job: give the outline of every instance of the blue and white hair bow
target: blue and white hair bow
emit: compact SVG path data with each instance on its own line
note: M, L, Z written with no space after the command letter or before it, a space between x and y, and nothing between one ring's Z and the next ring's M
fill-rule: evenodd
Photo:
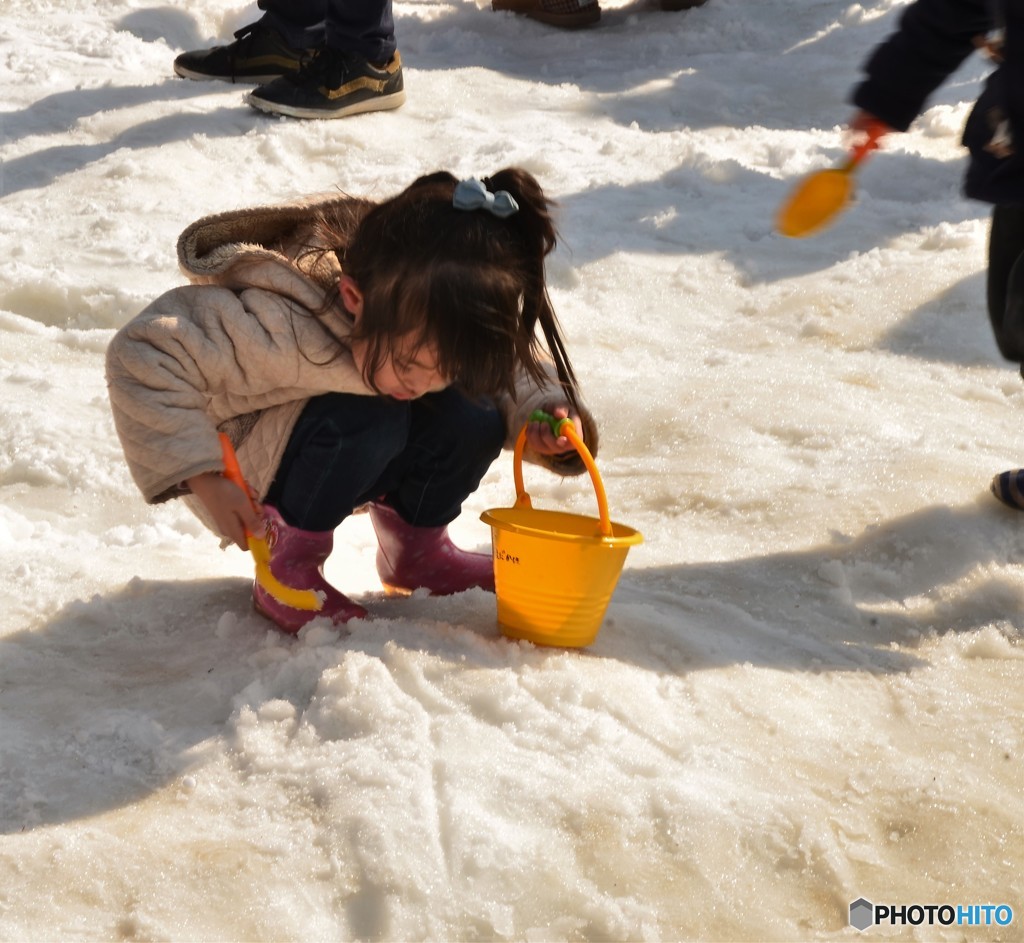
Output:
M484 209L499 218L504 219L520 210L518 204L508 191L503 191L490 192L480 180L473 178L469 178L461 181L455 185L453 200L453 206L457 209L470 211L480 209Z

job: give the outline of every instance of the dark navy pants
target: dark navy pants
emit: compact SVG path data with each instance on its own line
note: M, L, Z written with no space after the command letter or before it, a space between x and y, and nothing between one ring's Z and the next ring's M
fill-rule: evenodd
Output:
M990 319L999 350L1006 359L1024 364L1024 204L998 204L993 210L989 242L989 254L987 278L987 299Z
M501 449L505 436L504 422L494 403L470 400L454 388L401 402L385 397L333 393L310 399L296 424L265 500L278 509L287 524L311 531L333 530L358 506L372 500L384 499L409 523L424 527L446 525L458 516L464 499L475 490Z
M391 58L396 49L392 0L259 0L258 7L266 12L261 21L279 30L289 44L297 48L311 48L325 44L331 47L356 54L374 63L382 63Z

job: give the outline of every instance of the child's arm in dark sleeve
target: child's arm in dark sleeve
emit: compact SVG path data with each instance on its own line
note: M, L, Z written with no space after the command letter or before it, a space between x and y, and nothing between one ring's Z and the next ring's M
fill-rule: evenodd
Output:
M896 130L905 131L922 110L929 96L957 69L976 47L976 41L994 26L988 0L917 0L902 15L898 29L873 51L864 66L866 79L854 89L852 100L854 105L880 119Z

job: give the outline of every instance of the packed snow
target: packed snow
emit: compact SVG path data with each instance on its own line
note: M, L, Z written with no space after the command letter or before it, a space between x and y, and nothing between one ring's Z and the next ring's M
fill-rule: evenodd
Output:
M409 102L400 110L323 123L270 119L243 104L244 87L173 78L175 54L223 40L260 13L237 0L151 5L143 0L5 0L0 39L0 719L0 938L7 940L790 940L862 938L849 924L850 902L1011 906L1011 925L884 927L874 933L893 939L1018 940L1024 932L1024 521L988 494L991 476L1024 462L1024 382L998 355L984 315L984 276L989 207L962 199L960 129L989 66L974 56L935 96L908 134L888 139L857 175L857 202L821 236L790 241L772 231L776 209L802 175L843 160L849 92L870 49L896 26L903 0L717 0L680 14L607 0L599 27L570 33L490 10L484 0L399 0L395 10ZM595 643L582 651L540 647L503 638L490 594L387 599L374 572L375 539L364 515L343 523L327 574L372 614L342 631L319 622L288 638L250 609L251 559L216 542L179 503L149 508L133 487L110 421L102 359L111 334L157 295L179 283L175 237L198 216L332 189L383 198L436 168L479 177L510 164L529 168L558 203L562 240L549 268L551 292L603 439L599 459L614 519L640 530ZM461 545L486 551L491 537L479 513L513 502L512 457L503 454L451 530ZM527 469L534 505L593 515L593 489Z

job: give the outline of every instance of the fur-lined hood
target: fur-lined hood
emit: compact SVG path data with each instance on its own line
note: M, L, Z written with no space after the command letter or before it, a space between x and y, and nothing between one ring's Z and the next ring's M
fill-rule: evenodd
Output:
M252 286L253 270L283 268L291 275L297 268L325 290L336 283L342 269L336 257L323 242L319 222L324 221L340 229L348 227L374 205L369 201L336 195L321 195L279 205L229 211L201 218L187 227L177 241L177 256L180 269L193 285L216 284L236 290Z

